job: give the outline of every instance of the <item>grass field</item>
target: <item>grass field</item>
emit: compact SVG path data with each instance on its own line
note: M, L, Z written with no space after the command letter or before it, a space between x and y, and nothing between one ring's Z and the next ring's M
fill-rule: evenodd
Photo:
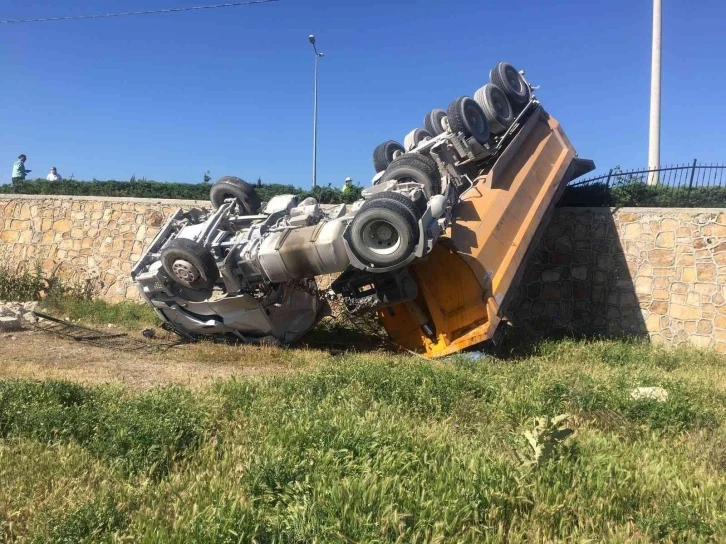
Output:
M322 352L244 348L249 359L286 359L289 370L274 376L220 380L200 388L175 386L143 389L52 381L0 380L0 540L25 542L518 542L581 541L600 542L717 542L726 539L726 369L723 357L695 351L665 351L634 342L548 343L516 358L435 362L384 353L332 356ZM523 432L534 428L535 417L573 414L567 425L576 432L555 447L552 459L537 464ZM669 392L668 402L630 400L630 391L637 386L661 386ZM219 349L218 356L229 357L229 348Z

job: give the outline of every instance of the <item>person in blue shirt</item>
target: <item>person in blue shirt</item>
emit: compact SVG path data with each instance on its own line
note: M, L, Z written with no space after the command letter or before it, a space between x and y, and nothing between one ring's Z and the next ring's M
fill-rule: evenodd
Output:
M25 168L25 163L27 158L25 154L21 154L18 159L13 165L12 178L12 183L14 192L17 193L19 190L20 183L25 180L27 175L31 170Z

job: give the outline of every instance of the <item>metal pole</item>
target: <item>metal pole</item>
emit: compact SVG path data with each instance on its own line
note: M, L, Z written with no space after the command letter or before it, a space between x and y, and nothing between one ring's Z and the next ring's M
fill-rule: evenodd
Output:
M318 99L318 59L324 55L317 52L315 36L310 34L309 40L313 47L315 55L314 76L314 123L313 146L313 163L312 186L314 189L317 185L317 121Z
M317 185L317 175L316 171L317 157L317 114L318 100L317 96L318 80L318 60L319 58L316 53L315 60L315 67L314 71L315 75L314 90L314 123L313 154L313 173L312 186L314 189Z
M658 170L660 161L660 131L661 109L661 73L662 29L661 25L662 17L662 0L654 0L653 11L652 63L651 82L650 126L649 137L649 157L648 166L649 170ZM658 185L658 172L649 172L648 185Z

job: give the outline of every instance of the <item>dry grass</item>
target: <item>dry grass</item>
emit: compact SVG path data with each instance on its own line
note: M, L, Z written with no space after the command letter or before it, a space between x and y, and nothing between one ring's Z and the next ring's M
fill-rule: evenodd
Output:
M311 368L330 360L330 355L325 352L309 350L291 350L271 347L235 346L205 342L177 346L162 353L149 354L111 350L58 338L41 332L26 331L12 334L0 334L0 379L62 379L90 385L117 384L133 389L141 389L175 384L195 389L204 388L218 379L282 374L304 368Z

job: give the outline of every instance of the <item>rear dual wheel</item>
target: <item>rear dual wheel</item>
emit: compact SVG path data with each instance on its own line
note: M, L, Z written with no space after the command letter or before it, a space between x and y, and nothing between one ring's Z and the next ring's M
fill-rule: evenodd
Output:
M455 133L462 133L467 137L472 137L479 143L483 145L488 142L490 135L490 131L487 119L484 112L479 104L473 99L469 97L460 97L452 102L449 106L447 112L447 118L450 129Z
M513 124L515 117L511 104L504 92L498 87L490 83L484 86L477 91L474 96L474 100L480 105L484 113L491 131L493 134L498 135L504 133Z
M520 73L510 63L501 62L490 71L490 79L491 83L497 86L507 97L515 108L520 109L530 101L531 97L531 89Z

